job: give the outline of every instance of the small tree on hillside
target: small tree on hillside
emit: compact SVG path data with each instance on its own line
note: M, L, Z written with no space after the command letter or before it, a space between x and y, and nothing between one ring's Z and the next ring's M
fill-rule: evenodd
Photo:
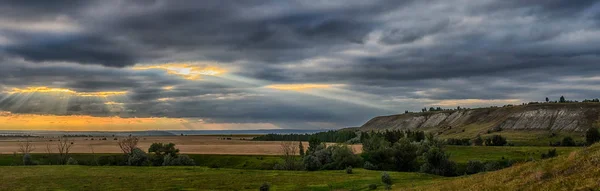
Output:
M560 103L565 103L566 101L565 97L563 96L561 96L559 100Z
M589 145L593 144L599 141L600 141L600 133L597 128L593 127L591 128L589 128L586 132L586 143Z

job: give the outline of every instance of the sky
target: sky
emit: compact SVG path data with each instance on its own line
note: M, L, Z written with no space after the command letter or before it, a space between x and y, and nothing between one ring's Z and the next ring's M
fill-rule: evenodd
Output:
M25 130L151 130L170 129L191 130L214 129L329 129L359 126L372 117L420 110L424 107L480 107L557 99L562 95L569 99L597 98L600 91L600 2L591 0L568 1L564 0L405 0L331 0L325 1L297 0L204 0L200 1L168 0L67 0L47 1L0 0L0 129Z

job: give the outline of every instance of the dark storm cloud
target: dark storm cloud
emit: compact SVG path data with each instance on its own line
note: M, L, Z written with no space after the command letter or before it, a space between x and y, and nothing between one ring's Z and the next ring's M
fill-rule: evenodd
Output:
M17 45L10 46L5 49L10 54L18 55L28 60L37 62L52 61L60 61L87 64L98 64L111 67L120 67L129 66L135 64L136 57L134 52L115 41L99 36L81 36L66 35L62 36L47 36L35 37L31 40L27 40Z
M257 122L296 123L302 121L334 122L341 125L354 125L371 116L397 110L417 110L426 104L434 105L436 101L460 99L485 99L534 101L565 92L574 99L597 97L599 92L589 81L565 80L574 77L595 77L600 71L600 3L591 0L573 1L556 0L456 1L431 0L423 1L275 1L261 0L239 1L113 1L0 1L0 87L57 86L85 92L127 90L129 95L122 101L127 112L116 114L105 107L78 101L69 104L70 112L97 115L195 117L221 122ZM244 82L236 85L227 79L209 78L193 82L156 70L131 70L128 65L186 61L216 61L231 69L231 75L255 79L261 83ZM265 93L260 87L274 83L299 83L340 84L358 99L383 108L371 108L329 97ZM29 108L19 112L44 112ZM296 100L280 100L282 95ZM169 90L165 86L176 86Z

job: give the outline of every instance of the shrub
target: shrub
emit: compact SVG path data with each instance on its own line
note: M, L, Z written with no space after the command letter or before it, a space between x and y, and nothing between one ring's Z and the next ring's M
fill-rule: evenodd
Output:
M270 184L269 184L265 182L266 183L264 183L261 185L259 190L262 191L269 191L270 189Z
M132 166L143 166L148 164L148 157L146 153L142 150L138 148L134 148L128 156L128 158L127 165Z
M469 174L473 174L478 173L484 171L485 171L485 167L483 163L479 161L468 161L466 169L466 173Z
M471 145L471 140L467 138L465 139L460 139L448 138L450 139L446 139L446 141L445 141L447 145L458 145L467 146Z
M403 138L393 145L392 150L392 158L394 162L395 168L396 170L401 171L409 171L415 168L416 164L417 153L416 153L418 148L414 145L406 138Z
M375 184L369 184L368 188L370 189L368 190L376 190L377 189L377 185Z
M73 159L75 158L69 157L66 164L69 165L78 165L78 164L77 160Z
M431 149L422 155L426 163L421 166L420 171L422 172L439 175L446 176L450 176L455 174L455 163L449 160L449 156L436 146Z
M194 166L196 162L187 155L181 155L174 157L170 155L166 155L164 158L163 162L163 166Z
M589 145L591 145L596 142L600 141L600 133L597 128L589 128L586 132L586 143Z
M381 176L381 181L385 184L387 185L391 185L393 183L391 178L389 174L387 172L383 172Z
M367 161L364 163L363 169L364 168L370 170L378 170L377 166L376 166L371 163Z
M322 164L318 159L316 156L312 155L308 155L306 156L305 156L303 161L305 169L311 171L319 170L321 168Z
M154 155L151 159L152 164L155 166L162 166L164 162L164 159L166 155L170 155L172 157L176 157L180 150L175 148L175 144L171 143L166 144L162 143L153 143L148 150L149 153L154 153Z
M335 145L327 148L327 149L331 150L331 168L334 169L341 169L345 168L349 166L359 166L362 162L362 158L361 158L357 155L355 155L351 148L349 146L345 145Z
M505 138L499 135L493 135L493 136L486 139L485 142L486 146L503 146L508 143L507 142Z
M34 164L31 156L29 153L27 153L23 155L23 165L32 165Z
M572 139L574 138L568 137L564 137L561 143L561 146L576 146L576 144L574 140Z
M552 158L557 156L557 154L556 149L551 149L546 153L542 153L541 156L542 159Z
M352 166L348 166L346 169L346 173L349 174L353 174L353 171Z
M111 155L103 155L99 157L98 158L98 164L100 165L104 165L119 166L128 165L129 156L127 155L117 155L119 156Z

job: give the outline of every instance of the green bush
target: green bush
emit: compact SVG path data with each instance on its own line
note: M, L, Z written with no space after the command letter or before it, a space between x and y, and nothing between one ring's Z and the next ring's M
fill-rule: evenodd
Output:
M352 166L348 166L346 169L346 173L349 174L353 174L353 171Z
M138 148L134 148L129 155L127 165L132 166L143 166L148 165L148 157L146 153L142 150Z
M588 145L592 145L592 144L597 142L600 141L600 133L597 128L589 128L586 132L586 142ZM596 124L595 126L597 126Z
M313 171L318 170L322 167L322 163L320 162L316 156L312 155L308 155L304 157L303 161L305 169L309 171Z
M445 176L451 176L455 174L456 170L456 166L454 162L449 160L449 156L447 154L437 147L433 147L423 154L423 158L425 162L420 169L421 172L433 174Z
M163 166L194 166L196 162L187 155L181 155L174 157L170 155L166 155L164 159Z
M374 165L368 161L367 160L364 164L363 168L370 170L378 170L377 166Z
M489 137L485 139L485 145L488 146L503 146L507 144L507 142L505 138L500 135L494 135L491 137Z
M392 146L392 160L397 171L410 171L414 169L415 169L417 156L417 146L413 145L410 141L410 140L406 138L402 138Z
M377 185L375 184L369 184L368 188L370 189L368 190L376 190L377 189Z
M576 146L576 144L574 140L572 139L574 138L568 137L564 137L561 143L561 146Z
M152 165L157 166L162 166L164 162L164 159L166 155L170 155L172 157L176 157L180 150L175 148L175 144L171 143L166 144L162 143L153 143L148 150L149 153L154 153L154 155L150 159L152 163Z
M551 149L546 153L542 153L541 156L542 159L552 158L557 156L558 155L556 151L556 149Z
M391 178L389 174L387 172L383 172L381 176L381 180L384 184L388 185L392 185L392 183L393 183Z
M259 190L262 191L269 191L270 189L270 184L269 184L265 182L265 183L262 184Z
M478 146L482 146L484 141L481 137L480 135L476 135L478 136L474 139L473 139L472 143L473 141L473 145Z
M30 154L28 153L27 153L23 155L23 165L34 165L34 163Z
M467 174L473 174L485 171L485 167L483 163L479 161L473 161L469 160L467 164L466 171Z
M68 165L78 165L78 164L77 160L73 159L75 158L69 157L66 163Z
M349 166L359 166L362 162L362 158L355 154L354 153L350 147L346 145L335 145L327 148L329 151L330 149L331 157L331 169L341 169L345 168Z

